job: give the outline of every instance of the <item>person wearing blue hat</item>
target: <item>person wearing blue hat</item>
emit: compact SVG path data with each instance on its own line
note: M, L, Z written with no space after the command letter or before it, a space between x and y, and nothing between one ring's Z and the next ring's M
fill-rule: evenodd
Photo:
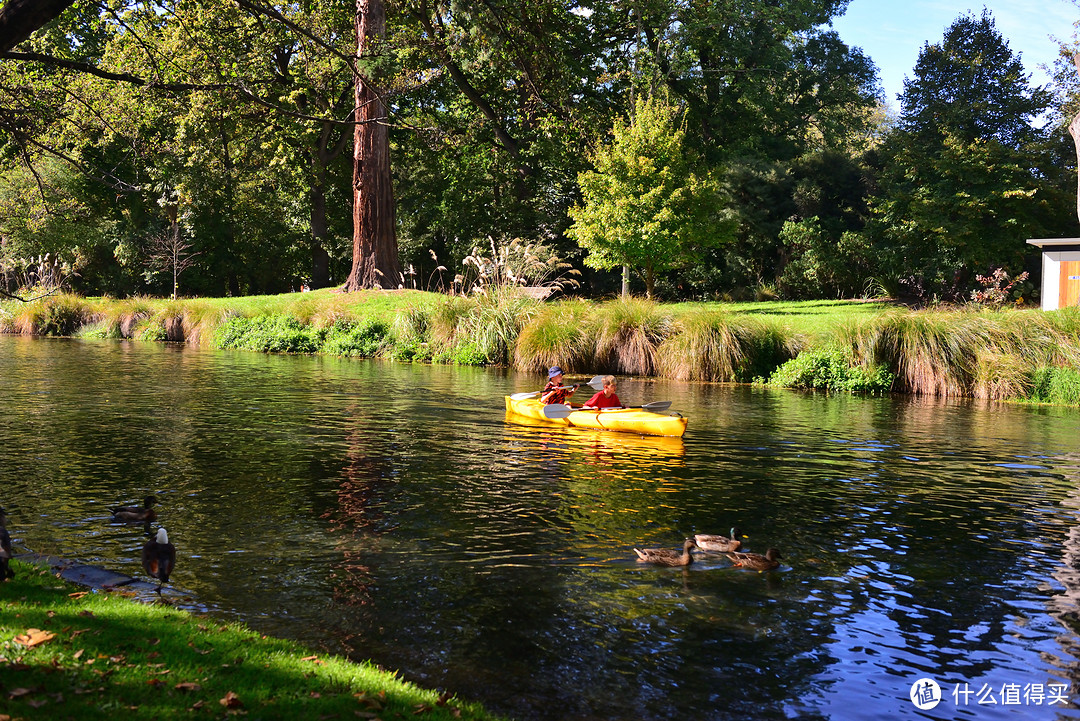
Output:
M549 380L541 393L541 403L546 404L561 403L565 403L574 392L578 389L579 385L567 386L562 386L563 378L563 372L561 368L557 366L553 366L548 370Z

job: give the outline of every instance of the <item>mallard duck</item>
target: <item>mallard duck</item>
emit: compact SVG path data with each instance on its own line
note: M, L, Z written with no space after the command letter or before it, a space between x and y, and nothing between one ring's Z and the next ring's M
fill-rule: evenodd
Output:
M687 538L684 543L682 553L668 549L634 549L639 562L651 563L668 566L688 566L694 561L689 549L697 547L694 540Z
M117 507L109 509L113 515L113 521L136 522L148 522L156 519L156 513L152 507L157 501L155 496L150 495L145 497L143 507L131 506Z
M737 567L747 568L760 571L768 570L772 570L780 566L778 559L782 558L780 551L774 548L769 548L764 556L754 553L727 553L726 555L732 560L733 564Z
M698 534L694 536L695 543L701 550L724 553L737 551L742 547L742 543L737 536L748 537L743 532L734 526L730 531L730 538L720 535Z
M159 528L155 538L146 542L142 551L142 565L148 575L159 580L157 591L160 595L162 585L168 581L175 565L175 547L169 541L165 528Z
M9 533L6 529L6 515L4 509L0 506L0 584L10 578L14 578L15 574L10 568L9 564L13 554L11 539Z

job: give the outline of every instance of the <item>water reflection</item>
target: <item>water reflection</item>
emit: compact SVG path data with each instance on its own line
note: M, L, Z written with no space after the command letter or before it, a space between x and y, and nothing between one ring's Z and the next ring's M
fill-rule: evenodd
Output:
M161 519L183 555L174 583L261 629L399 668L411 679L483 700L496 710L531 719L712 719L780 717L874 718L918 715L906 696L914 678L930 675L944 687L1061 682L1076 685L1079 460L1074 451L1080 425L1076 410L984 406L956 401L814 395L628 379L619 390L641 400L671 400L691 421L683 440L506 423L501 397L535 384L536 379L497 371L203 351L150 344L54 341L0 337L0 496L18 544L138 574L143 529L111 524L105 507L154 493ZM687 570L644 567L634 561L632 546L675 546L692 533L723 533L735 525L749 532L748 549L781 548L786 562L779 572L761 574L734 569L720 557L703 557ZM939 717L1009 715L1051 719L1075 713L1058 705L957 707L949 697Z

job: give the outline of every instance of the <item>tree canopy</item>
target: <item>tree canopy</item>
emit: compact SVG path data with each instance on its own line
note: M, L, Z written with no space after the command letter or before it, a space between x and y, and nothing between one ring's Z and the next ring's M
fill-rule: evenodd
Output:
M192 265L179 279L181 292L206 295L274 292L343 283L357 267L356 198L371 157L389 161L379 215L401 256L400 269L364 273L388 288L461 263L475 248L537 242L590 269L581 292L610 293L623 262L640 269L639 290L666 297L839 296L861 293L872 279L899 293L963 295L974 276L1000 264L1018 269L1028 261L1024 236L1072 234L1066 192L1075 158L1056 123L1039 129L1034 120L1076 97L1035 87L987 12L961 15L940 40L928 41L906 86L897 123L882 102L873 61L830 28L845 1L751 0L737 5L680 0L571 4L547 0L493 0L483 3L411 0L386 6L385 28L362 41L357 37L357 11L377 1L125 0L104 4L7 0L0 9L0 258L58 252L77 267L79 290L120 294L173 292L169 273L154 272L155 242L167 237L189 248ZM358 156L358 136L386 136L376 155ZM355 89L367 83L373 94L359 99Z

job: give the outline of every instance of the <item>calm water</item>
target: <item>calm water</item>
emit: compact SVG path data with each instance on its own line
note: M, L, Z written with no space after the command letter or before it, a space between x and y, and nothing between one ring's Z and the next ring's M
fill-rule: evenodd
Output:
M161 345L0 337L0 494L17 545L137 573L143 528L110 524L106 507L156 493L162 522L181 553L173 581L217 614L241 618L253 627L394 668L423 685L451 690L520 719L953 718L1073 718L1080 673L1080 411L895 398L832 397L729 387L626 380L618 390L625 401L670 400L691 419L684 441L508 425L501 410L504 393L537 388L542 379L497 371L195 350ZM735 523L748 533L750 550L782 549L786 565L767 575L737 570L715 557L685 570L642 567L633 561L633 545L676 547L689 533L725 531ZM937 709L919 712L908 697L914 680L935 678L946 696Z

